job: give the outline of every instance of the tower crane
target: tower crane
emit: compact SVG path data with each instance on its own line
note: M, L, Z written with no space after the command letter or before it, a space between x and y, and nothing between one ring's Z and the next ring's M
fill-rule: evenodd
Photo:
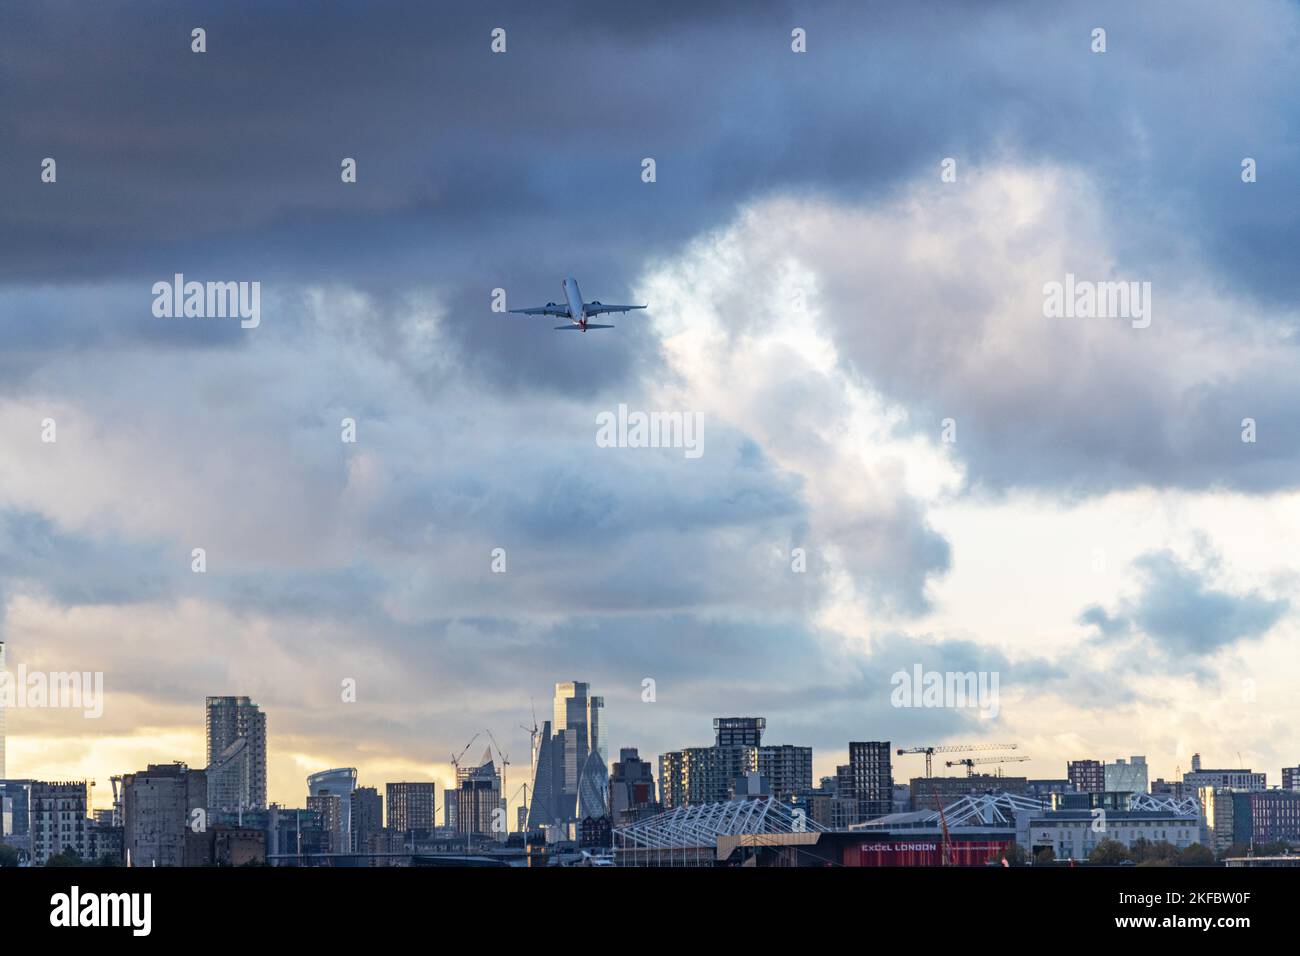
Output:
M1017 749L1017 744L975 744L973 745L958 745L924 746L909 748L898 748L897 755L918 754L924 754L926 762L926 778L932 777L932 758L935 753L967 753L994 750Z
M1031 758L1027 756L1000 755L981 758L964 758L953 761L946 761L945 766L950 767L958 765L966 766L967 776L973 776L975 765L996 764L1027 761Z
M531 729L522 725L519 725L521 729L530 734L530 781L535 782L536 776L536 765L538 749L537 746L537 740L540 735L540 729L537 723L536 717L535 704L532 708L532 725Z
M475 734L465 746L458 755L452 755L451 758L455 772L456 788L459 789L460 780L461 776L460 761L481 734L481 732Z
M506 831L507 835L509 831L509 822L508 818L509 810L508 788L507 775L508 766L510 765L508 754L502 751L490 729L485 731L501 759L502 765L502 793L505 798L505 811L507 818L505 822Z
M522 783L512 796L511 799L522 791L523 795L523 799L522 806L525 811L525 824L519 828L521 832L525 832L527 828L526 824L528 808L528 799L529 783Z

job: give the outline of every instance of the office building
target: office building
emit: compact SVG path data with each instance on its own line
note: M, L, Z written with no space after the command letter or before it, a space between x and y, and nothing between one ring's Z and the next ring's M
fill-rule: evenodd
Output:
M964 797L975 795L1001 793L1025 795L1028 783L1026 777L1009 777L986 774L970 774L962 777L942 777L912 778L910 782L911 811L916 812L936 810L940 804L944 807Z
M1073 789L1078 792L1102 792L1106 790L1104 765L1098 760L1084 759L1086 760L1069 761L1067 765L1067 777Z
M400 833L432 833L436 826L436 795L434 782L391 782L386 785L387 818L386 827Z
M1190 794L1198 794L1206 787L1250 792L1266 790L1266 776L1263 772L1257 773L1249 769L1207 769L1202 767L1199 753L1193 757L1192 770L1185 773L1183 779L1184 791Z
M336 816L326 817L326 823L332 832L331 845L337 848L334 852L347 852L351 850L351 795L356 788L357 772L355 768L337 768L310 775L307 780L309 802L308 809L327 811L331 805L326 801L313 808L310 802L311 797L338 796Z
M757 761L758 771L768 783L771 794L788 802L795 794L811 789L813 781L812 761L813 757L812 747L785 745L765 745L758 748Z
M766 718L744 717L723 717L714 719L715 746L720 747L750 746L757 747L761 746L761 738L766 726Z
M204 771L191 769L180 762L160 765L150 764L145 771L124 775L122 779L123 809L123 852L130 855L131 865L139 867L196 865L193 848L187 848L188 835L192 833L196 810L203 814L202 821L206 828L207 781Z
M1057 860L1086 860L1099 843L1106 838L1131 848L1138 840L1169 843L1180 850L1199 842L1201 837L1200 818L1172 809L1155 810L1118 810L1106 812L1104 828L1097 824L1098 817L1090 810L1062 810L1032 814L1029 824L1030 834L1028 849L1035 853L1050 848Z
M350 834L342 822L344 817L342 810L343 797L338 793L323 791L316 795L307 797L306 809L319 817L327 834L327 853L345 853L351 850Z
M84 860L89 856L88 832L89 826L90 785L87 781L67 782L51 782L33 781L30 787L29 823L30 827L32 862L37 865L44 865L50 857L71 853Z
M26 838L30 836L30 794L33 780L10 780L0 779L0 839L9 838Z
M1282 768L1282 789L1296 791L1300 791L1300 766L1296 767Z
M893 812L894 789L889 741L850 741L849 746L850 761L847 767L847 775L839 780L839 796L853 798L857 803L856 823Z
M748 791L750 784L737 782L754 772L760 772L773 795L787 801L812 788L812 748L784 745L763 744L762 737L766 727L766 719L759 717L720 717L714 719L715 744L711 747L698 747L669 752L660 756L659 769L660 796L665 810L686 805L727 801L735 793Z
M576 835L577 820L608 814L609 779L603 697L591 696L589 684L582 682L558 682L555 686L552 720L544 722L539 739L528 824L530 831L549 826L562 827ZM468 824L458 819L456 828L462 832ZM465 812L458 799L458 813Z
M1119 758L1113 763L1104 764L1104 790L1112 792L1146 793L1148 789L1148 769L1144 756L1133 756L1127 761L1123 758Z
M1045 805L1050 805L1054 795L1073 793L1073 788L1068 779L1031 779L1027 781L1025 794L1029 797L1040 801Z
M354 851L359 851L368 845L371 838L381 832L384 826L383 807L383 798L375 787L358 787L351 795L350 829L351 835L351 845Z
M661 797L665 810L682 806L721 802L729 799L737 778L758 770L758 747L750 745L700 747L665 753L660 756L659 769Z
M248 697L214 696L206 698L207 764L211 792L208 799L209 806L222 809L265 809L267 804L267 727L265 714Z
M619 758L613 765L613 771L610 778L610 810L614 825L623 825L637 821L660 811L662 807L657 798L653 769L650 763L641 759L637 748L621 748Z
M837 796L833 778L822 778L820 787L797 794L791 804L794 808L803 810L807 819L827 828L838 830L846 829L853 824L858 823L858 801L854 798Z
M305 809L287 808L273 803L266 812L264 827L267 837L267 857L290 857L297 858L328 853L334 838L334 831L328 828L321 813Z
M1207 786L1202 788L1197 795L1203 811L1204 827L1207 846L1216 854L1221 854L1232 845L1233 838L1235 806L1233 800L1233 791L1225 788Z
M1232 793L1232 843L1250 847L1282 841L1292 844L1300 844L1300 792L1279 789L1261 791Z
M506 838L508 829L505 818L505 802L502 796L501 778L491 757L490 750L485 750L482 763L466 772L457 790L457 832L467 835L491 836L502 839Z

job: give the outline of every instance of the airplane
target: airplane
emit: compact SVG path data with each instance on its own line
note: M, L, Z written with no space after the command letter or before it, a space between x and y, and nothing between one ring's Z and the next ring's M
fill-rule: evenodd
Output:
M541 315L567 318L571 324L553 327L557 330L576 330L584 332L588 329L613 328L615 326L588 322L588 318L605 313L618 312L622 313L638 309L646 309L647 305L606 305L597 300L584 303L576 280L570 276L563 279L564 302L560 303L548 302L545 306L533 308L508 310L512 313L530 315Z

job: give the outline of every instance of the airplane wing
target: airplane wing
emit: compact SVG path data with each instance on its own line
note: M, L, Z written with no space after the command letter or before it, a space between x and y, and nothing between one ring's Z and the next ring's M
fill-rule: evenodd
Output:
M643 309L648 307L645 305L606 305L597 300L589 303L584 303L583 309L585 314L589 316L599 315L605 313L625 313L632 310Z
M510 313L530 315L540 315L544 316L569 317L568 307L549 302L546 306L522 309L515 309L509 310Z

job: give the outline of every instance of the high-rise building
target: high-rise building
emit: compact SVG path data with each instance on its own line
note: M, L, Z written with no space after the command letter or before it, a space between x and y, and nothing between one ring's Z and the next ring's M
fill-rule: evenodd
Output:
M432 832L436 827L436 802L435 784L431 782L391 782L386 785L387 809L387 828L402 833L417 831Z
M1088 759L1067 762L1067 777L1075 792L1094 793L1104 792L1106 788L1104 766L1100 761Z
M590 686L583 682L558 682L555 686L553 720L544 722L538 747L534 785L528 823L530 830L544 826L565 826L578 820L608 814L608 759L603 698L590 695ZM458 828L463 831L466 824L458 821Z
M0 779L0 838L30 838L30 795L34 780L8 780Z
M893 785L890 741L850 741L849 746L850 762L848 766L848 785L840 789L840 797L853 797L857 802L857 817L860 822L891 813L893 809Z
M179 762L165 765L148 765L145 771L124 775L122 779L123 805L123 852L130 855L131 865L137 867L194 865L196 847L190 838L196 809L206 813L207 783L204 771L191 769Z
M665 809L671 809L679 806L720 802L730 799L737 779L758 770L758 747L750 745L719 746L689 748L661 755L659 763L661 796Z
M767 780L771 795L788 802L794 795L811 789L813 780L812 764L813 748L786 744L782 745L763 745L758 748L757 761L758 772Z
M90 802L90 785L87 781L69 782L50 782L34 781L30 788L30 808L29 813L32 861L39 866L46 863L50 857L70 852L83 859L87 859L89 854L88 832L90 824L88 813Z
M1113 763L1105 763L1103 777L1105 792L1119 792L1146 793L1148 789L1148 768L1144 756L1133 756L1127 761L1121 757Z
M1282 768L1282 789L1287 790L1300 790L1300 766L1292 767Z
M761 738L766 726L766 718L742 717L722 717L714 718L715 746L721 747L742 746L761 746Z
M771 793L787 801L812 788L812 748L761 743L767 720L761 717L720 717L714 719L715 744L710 747L687 748L662 754L659 765L659 781L662 804L668 809L686 805L727 801L736 793L751 793L754 783L749 774L759 772Z
M357 773L356 768L338 768L311 774L307 779L308 797L334 795L339 798L338 819L329 821L333 826L334 837L333 844L339 848L337 852L346 852L351 850L351 794L356 789ZM315 809L308 803L308 809Z
M614 825L629 824L659 811L660 805L657 800L655 783L651 764L641 759L636 748L620 748L620 759L614 763L610 781L610 809Z
M350 831L346 830L342 821L344 817L342 810L343 798L340 793L322 791L315 795L308 796L305 809L314 814L318 814L324 829L328 834L327 852L334 853L350 852ZM350 794L348 798L350 804Z
M267 798L267 734L266 715L247 697L211 696L206 699L207 756L207 778L211 789L208 798L208 806L214 809L265 809Z
M490 835L504 839L508 829L504 816L505 802L502 796L501 777L494 764L489 750L485 750L482 763L477 767L468 770L460 782L457 792L457 831L463 834ZM500 811L499 825L495 814Z

